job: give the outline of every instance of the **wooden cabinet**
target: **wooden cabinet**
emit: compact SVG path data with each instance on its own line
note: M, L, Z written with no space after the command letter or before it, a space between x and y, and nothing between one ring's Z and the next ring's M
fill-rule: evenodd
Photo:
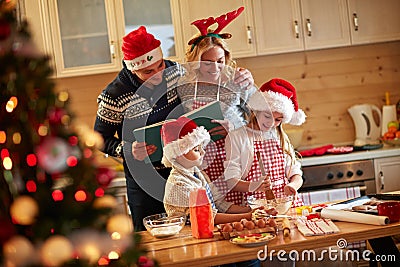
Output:
M131 214L129 209L127 197L126 179L124 175L124 173L120 173L123 175L115 177L111 182L107 188L110 192L113 192L118 204L116 208L116 211L129 215Z
M351 28L352 44L362 44L387 41L400 40L400 1L396 0L348 0L348 15L351 19Z
M346 0L300 0L304 35L305 49L314 49L336 47L350 45L349 22L347 14L347 9Z
M253 33L253 10L250 0L228 0L230 1L222 0L180 0L183 40L186 48L188 42L193 36L199 32L197 28L190 23L196 20L211 17L215 17L237 9L241 6L245 7L243 13L232 22L228 26L222 30L222 33L227 32L232 34L232 38L227 40L229 47L235 58L250 56L256 56L256 51ZM210 27L212 28L216 28L216 24Z
M41 51L51 56L56 77L64 77L112 72L121 70L123 56L120 49L122 37L142 24L162 42L162 49L166 58L177 61L183 61L187 43L198 30L190 23L195 20L220 15L244 6L245 11L222 31L232 33L232 39L226 40L235 58L346 46L356 44L400 40L400 17L398 13L400 6L400 0L228 0L96 0L25 0L25 12L33 31L33 38Z
M257 50L258 54L269 54L335 47L350 45L349 20L348 21L346 0L254 0L255 27L255 31L257 43Z
M145 25L149 31L162 41L165 55L173 60L183 56L178 54L183 50L173 44L181 44L181 32L178 24L174 19L180 16L177 0L164 1L150 0L113 0L56 0L52 1L42 0L25 0L26 15L33 27L36 43L40 46L41 50L52 57L56 77L64 77L111 72L115 72L121 70L123 56L120 51L122 36L141 25ZM147 18L146 21L140 18Z
M179 0L169 0L165 1L153 0L114 0L117 6L116 14L122 14L123 21L120 21L117 25L119 29L119 34L120 38L142 25L146 26L148 32L152 33L155 37L161 41L161 46L164 56L165 57L171 60L178 61L182 59L184 49L182 39Z
M300 51L304 50L304 45L302 25L300 10L300 0L256 0L253 2L254 8L254 12L255 30L257 46L257 52L261 55L278 53Z
M395 157L390 157L374 159L374 164L376 181L377 193L384 193L394 191L400 191L400 156Z

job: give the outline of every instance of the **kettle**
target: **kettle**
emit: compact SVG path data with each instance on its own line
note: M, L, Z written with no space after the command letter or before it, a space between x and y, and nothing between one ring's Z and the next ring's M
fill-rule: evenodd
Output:
M378 144L380 143L380 136L382 120L382 115L380 110L377 106L370 104L361 104L359 105L355 105L349 108L348 110L353 120L355 126L355 130L356 138L353 146L360 146ZM380 121L376 122L373 115L374 111L378 116L379 120Z

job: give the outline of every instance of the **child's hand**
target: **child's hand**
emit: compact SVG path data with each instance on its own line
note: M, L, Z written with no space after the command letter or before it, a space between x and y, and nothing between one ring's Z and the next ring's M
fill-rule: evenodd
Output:
M290 183L289 183L284 187L284 191L285 195L296 195L297 193L297 191L295 187Z
M228 120L211 120L211 122L220 124L220 126L217 126L209 130L210 135L221 135L226 136L229 131L233 129L233 127L232 123Z
M265 177L261 177L256 181L250 181L249 186L249 192L259 191L262 192L266 191L266 190L271 188L271 184L270 180L268 176L263 176Z

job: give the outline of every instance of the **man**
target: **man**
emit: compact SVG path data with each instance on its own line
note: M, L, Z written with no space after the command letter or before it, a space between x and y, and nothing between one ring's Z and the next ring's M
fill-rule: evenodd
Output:
M103 152L115 157L122 157L127 185L128 204L131 212L135 231L145 230L142 222L144 217L155 214L165 212L162 201L165 182L169 174L170 169L158 162L151 164L145 164L143 160L157 149L163 149L143 142L137 142L134 138L132 131L137 128L163 121L167 118L178 118L183 112L176 90L176 82L183 73L180 65L172 61L163 59L160 43L153 35L148 33L146 27L142 26L128 34L123 39L122 50L124 54L123 68L116 77L103 91L97 99L98 105L97 115L94 129L100 133L104 140L104 147ZM241 84L253 85L253 79L248 69L238 69L235 81Z

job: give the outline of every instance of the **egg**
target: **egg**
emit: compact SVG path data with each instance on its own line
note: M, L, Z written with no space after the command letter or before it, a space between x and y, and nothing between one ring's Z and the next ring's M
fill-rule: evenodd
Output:
M268 225L272 227L277 227L277 225L276 221L272 218L271 217L268 221Z
M227 224L226 223L222 229L223 232L232 232L233 231L233 227L228 223Z
M266 223L264 219L259 219L257 222L257 227L262 228L264 228L266 225Z
M242 231L243 229L244 228L242 223L240 222L234 222L233 224L233 228L238 231Z
M244 227L248 229L249 230L251 230L255 228L255 226L254 222L250 221L247 221L244 225Z

